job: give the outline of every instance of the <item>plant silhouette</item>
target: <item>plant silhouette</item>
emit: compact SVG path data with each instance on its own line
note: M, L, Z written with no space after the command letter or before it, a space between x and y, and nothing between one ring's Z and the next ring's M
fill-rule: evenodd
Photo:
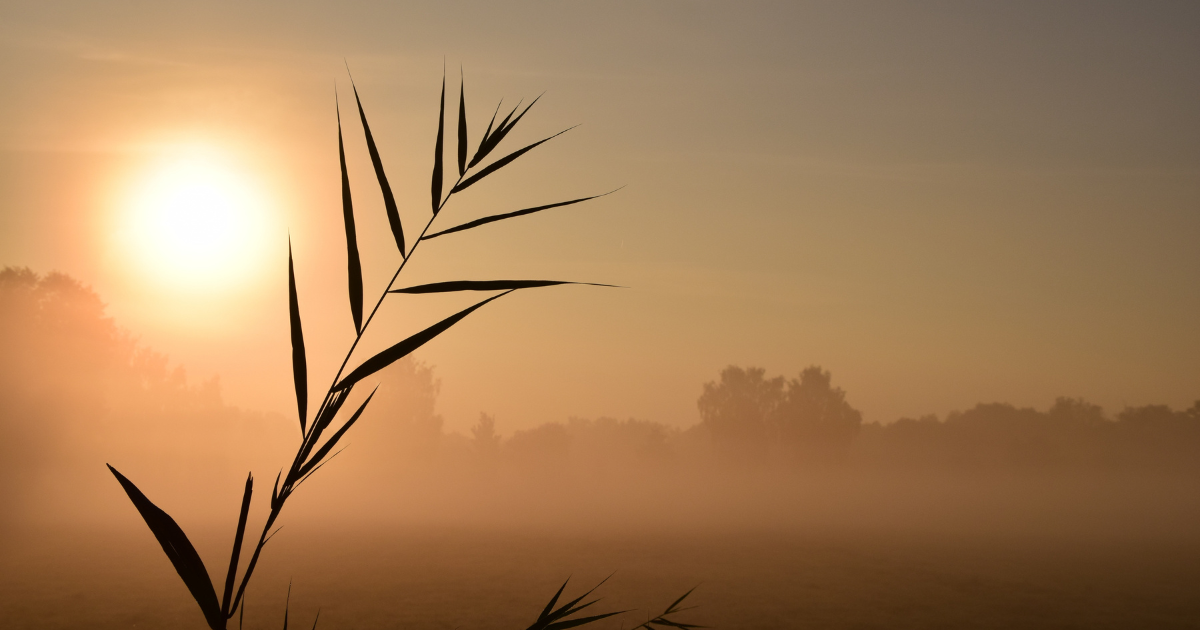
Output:
M288 265L289 305L293 373L301 441L290 464L278 473L271 492L267 517L239 580L238 573L254 487L253 474L247 477L226 578L220 598L198 553L180 526L113 466L108 467L143 518L199 606L211 630L225 630L228 621L244 609L246 590L262 553L289 498L312 475L341 451L335 450L369 404L376 390L367 394L348 417L340 413L360 383L396 361L408 355L487 304L518 290L572 284L598 284L540 280L460 280L396 288L397 281L423 241L503 220L579 203L604 195L596 195L494 215L428 234L436 219L454 195L492 175L535 148L567 131L559 132L491 161L486 161L538 100L521 109L519 104L496 124L499 104L469 161L464 85L460 89L457 129L457 179L443 196L444 170L445 80L443 76L431 187L431 215L407 250L404 227L356 86L351 82L368 149L388 220L401 260L393 276L364 319L364 295L351 188L349 183L339 108L334 100L338 126L338 145L347 256L348 298L356 335L310 421L307 360L290 240ZM457 292L463 291L496 293L384 349L347 371L351 357L388 295ZM531 629L562 630L603 619L619 612L567 619L596 601L577 605L590 592L556 609L555 604L566 585L565 581ZM657 623L675 625L660 618Z

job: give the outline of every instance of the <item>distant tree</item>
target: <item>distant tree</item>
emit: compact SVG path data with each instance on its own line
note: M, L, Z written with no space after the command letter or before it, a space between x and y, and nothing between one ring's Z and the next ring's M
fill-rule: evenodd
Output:
M789 380L782 400L776 407L772 416L774 431L780 444L790 457L809 463L836 461L844 459L852 442L861 429L862 419L861 413L850 406L843 389L832 387L830 373L814 365L803 370L798 379Z
M1087 427L1096 427L1104 425L1109 422L1100 406L1088 402L1080 398L1059 397L1047 413L1048 418L1054 423L1065 426L1082 428Z
M170 365L166 356L137 345L133 337L110 318L99 295L81 282L59 271L41 275L23 267L0 269L0 431L5 437L0 442L0 523L20 513L27 517L51 512L51 506L86 513L97 482L106 487L112 482L96 474L104 462L100 453L116 454L160 476L189 477L197 466L214 475L211 456L202 456L195 447L200 444L212 445L222 455L222 463L241 455L239 437L271 431L271 423L264 415L244 412L223 403L217 378L190 386L184 369ZM120 435L138 435L136 440L120 439ZM36 499L38 509L26 509Z
M711 433L715 446L727 456L741 460L760 459L766 455L773 428L772 422L777 410L784 400L784 381L782 377L766 378L764 369L752 367L746 369L730 365L720 372L720 381L706 383L697 403L703 423Z
M551 422L529 429L515 432L505 443L504 452L507 461L521 470L538 474L561 473L569 468L571 437L564 425L557 422Z
M472 439L473 446L478 454L486 457L490 457L498 450L501 440L495 429L495 417L488 414L481 412L480 416L475 425L471 427Z

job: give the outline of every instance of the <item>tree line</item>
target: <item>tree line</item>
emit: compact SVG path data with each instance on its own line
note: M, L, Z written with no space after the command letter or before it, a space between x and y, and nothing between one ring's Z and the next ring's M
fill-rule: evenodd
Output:
M742 468L968 471L1026 470L1200 471L1200 401L1183 411L1159 405L1124 408L1114 416L1081 399L1061 398L1046 411L992 402L940 417L903 418L890 423L865 423L846 391L834 385L832 373L812 365L793 377L769 376L762 368L729 366L698 388L698 423L685 429L642 419L574 418L509 433L502 429L519 423L483 413L467 435L447 431L437 409L439 383L432 368L410 359L395 364L379 375L386 382L352 445L356 454L338 467L372 466L427 476L432 466L459 473L464 470L532 475L570 469L619 475L719 464ZM238 445L287 442L290 427L284 418L237 409L222 402L216 379L190 385L182 368L169 368L167 358L142 347L105 314L104 304L92 290L62 273L39 275L27 269L9 268L0 271L0 428L7 437L0 442L0 503L13 508L16 494L32 478L67 461L100 469L100 454L141 458L183 477L212 469L213 459L238 460ZM130 435L133 426L136 441L110 441L112 435Z

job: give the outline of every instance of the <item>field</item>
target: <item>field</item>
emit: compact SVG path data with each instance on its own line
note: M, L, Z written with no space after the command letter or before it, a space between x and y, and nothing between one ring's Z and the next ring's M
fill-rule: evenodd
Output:
M600 591L603 610L638 609L599 627L628 629L697 583L695 602L701 606L687 620L719 628L1200 628L1200 544L1178 538L1094 537L1086 540L997 534L964 536L887 532L887 528L853 531L692 530L688 533L566 535L494 528L487 531L435 526L315 530L289 526L269 545L261 576L248 594L247 628L281 628L287 582L293 580L290 625L309 628L319 606L322 628L525 628L564 578L571 577L568 596L616 572ZM21 544L4 550L0 613L8 628L203 628L200 614L146 530L20 533ZM199 540L202 555L214 559L220 537Z

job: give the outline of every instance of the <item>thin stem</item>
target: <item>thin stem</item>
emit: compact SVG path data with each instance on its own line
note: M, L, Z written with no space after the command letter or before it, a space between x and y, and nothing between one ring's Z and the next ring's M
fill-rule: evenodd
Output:
M280 489L277 500L270 513L242 579L234 601L227 615L227 619L232 617L244 597L244 593L262 550L267 542L270 529L279 516L286 501L300 480L295 478L304 462L301 456L314 436L318 420L328 407L336 386L350 358L396 280L416 251L432 224L453 195L455 187L466 177L465 172L458 179L438 206L438 211L431 216L407 255L402 256L402 261L357 334L338 370L319 408L315 418L304 437Z
M458 178L438 207L438 212L433 214L423 229L407 255L402 257L402 261L361 328L339 368L330 386L328 395L332 393L350 358L384 300L407 263L413 256L434 221L454 193L454 189L465 178L465 173Z

